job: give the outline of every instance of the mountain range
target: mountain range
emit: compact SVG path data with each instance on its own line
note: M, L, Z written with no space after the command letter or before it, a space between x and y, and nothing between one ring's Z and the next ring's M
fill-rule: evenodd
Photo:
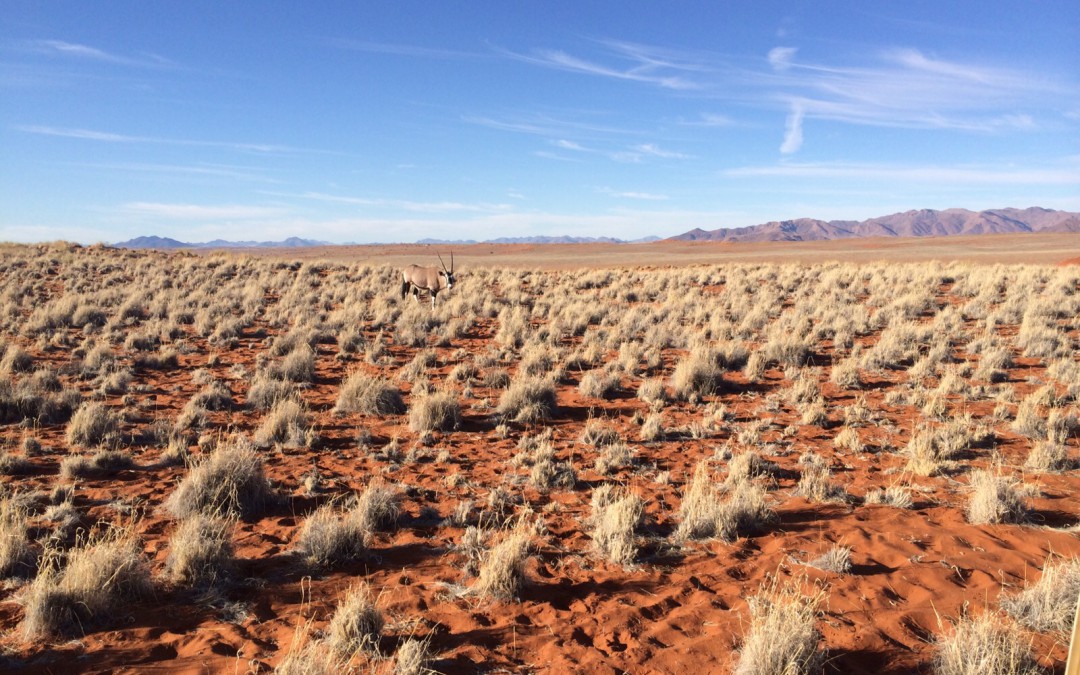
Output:
M1051 210L1037 207L1024 209L1006 208L975 212L958 208L939 210L926 209L909 211L860 221L843 220L825 221L808 218L772 222L739 228L723 228L708 231L698 228L668 239L686 241L759 242L766 241L807 241L865 237L916 237L1039 232L1080 232L1080 213Z
M679 241L761 242L768 241L808 241L866 237L917 237L1041 232L1080 232L1080 213L1031 207L1025 209L1003 208L975 212L959 208L941 210L925 209L908 211L861 221L847 220L826 221L808 218L770 222L746 227L706 230L697 228L668 239ZM114 245L121 248L181 249L303 247L333 245L328 242L293 237L276 242L214 240L200 243L189 243L158 236L140 236ZM462 245L479 243L498 244L639 243L657 241L659 237L652 236L630 241L609 237L547 236L503 237L484 241L466 240L422 239L417 244Z

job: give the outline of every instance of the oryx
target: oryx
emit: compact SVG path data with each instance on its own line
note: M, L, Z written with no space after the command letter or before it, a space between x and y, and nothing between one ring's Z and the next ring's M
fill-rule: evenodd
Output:
M426 290L430 293L432 306L434 310L437 293L444 289L451 289L454 282L454 258L451 250L451 265L448 271L440 255L439 259L442 266L441 270L435 267L423 267L413 264L406 267L402 270L402 280L401 295L403 299L411 291L418 303L420 290Z

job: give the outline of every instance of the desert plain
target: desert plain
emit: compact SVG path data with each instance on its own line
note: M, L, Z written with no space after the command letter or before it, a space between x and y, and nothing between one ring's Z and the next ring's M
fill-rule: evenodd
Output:
M68 244L3 245L0 260L0 669L30 672L516 672L963 673L969 658L987 656L978 672L1061 672L1080 583L1080 359L1080 247L1073 233L809 243L455 246L456 285L431 303L401 296L400 266L449 260L445 246L397 246L196 253L121 250Z

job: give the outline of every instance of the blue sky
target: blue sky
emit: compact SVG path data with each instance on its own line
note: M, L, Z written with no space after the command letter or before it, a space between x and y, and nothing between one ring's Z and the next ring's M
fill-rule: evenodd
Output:
M1035 206L1080 211L1080 3L1070 0L1039 2L423 2L60 2L7 0L0 32L0 240L113 242L148 233L185 240L306 238L357 243L554 234L635 238L801 217L860 219L916 208Z

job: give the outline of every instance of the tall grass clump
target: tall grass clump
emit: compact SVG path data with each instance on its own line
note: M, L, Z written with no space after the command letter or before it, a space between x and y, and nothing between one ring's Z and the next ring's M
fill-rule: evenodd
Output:
M1054 631L1064 634L1071 630L1080 589L1080 559L1073 557L1068 559L1048 560L1044 566L1042 575L1038 582L1015 594L1002 596L999 602L1000 608L1024 626L1034 631L1042 633Z
M750 623L742 643L733 673L737 675L798 675L819 672L825 656L819 649L821 634L815 624L818 607L825 596L823 590L807 596L802 592L796 579L782 585L775 578L754 596L748 599Z
M733 480L721 486L717 485L710 474L706 460L697 465L690 487L684 495L680 509L681 520L676 532L676 538L682 540L718 537L726 541L734 541L739 535L758 532L775 519L775 512L769 504L765 489L746 479Z
M511 532L501 541L490 548L480 563L477 580L471 588L472 592L481 596L506 601L515 597L525 582L525 564L529 556L530 539L528 533L520 528Z
M550 379L536 377L531 377L514 381L500 398L497 411L504 418L527 424L535 423L552 418L557 411L555 385Z
M119 417L104 404L98 401L88 401L79 406L70 420L66 428L66 439L69 445L86 446L100 445L116 439L120 429Z
M399 388L386 379L370 375L357 371L348 376L342 385L334 409L337 412L349 413L354 412L377 416L402 414L407 410Z
M253 435L252 439L255 447L267 447L278 444L288 447L302 447L311 443L315 438L314 430L309 422L308 415L301 403L291 398L287 398L277 402L265 416Z
M343 598L337 605L327 629L327 642L334 651L343 656L348 656L360 651L371 653L377 653L385 621L381 611L377 608L369 586L365 582L351 586Z
M138 541L130 532L114 531L107 534L93 537L83 545L68 552L63 563L59 565L60 553L49 550L44 557L38 575L30 585L24 597L25 611L21 627L24 637L31 639L43 636L72 636L80 634L90 625L107 625L116 621L123 610L123 603L148 596L152 589L148 568Z
M27 506L15 496L10 495L0 499L0 579L12 577L28 577L32 575L35 561L35 554L30 539L28 529L29 514Z
M278 495L264 474L262 459L250 446L240 440L220 445L205 459L195 464L164 503L164 508L177 518L186 518L196 514L213 515L226 515L242 518L253 518L262 514L278 501Z
M600 555L617 564L626 566L632 564L637 554L636 532L642 521L644 510L644 501L636 495L616 490L606 489L602 486L593 491L591 520L592 528L591 535L595 549Z
M230 519L196 513L182 520L169 540L169 551L165 566L165 578L176 584L193 587L210 587L223 581L230 575L234 561L234 551L231 538L232 523Z
M409 428L416 432L437 431L449 431L455 429L460 425L462 417L460 405L454 395L449 392L436 392L421 396L414 400L409 412Z
M977 470L971 473L970 486L970 493L966 507L967 520L974 524L1020 523L1027 520L1030 510L1025 500L1022 485L1018 479L1001 475L987 470Z
M987 612L977 617L963 616L957 621L952 634L940 636L935 643L934 672L938 675L1036 675L1043 672L1038 666L1031 654L1031 642L1013 621L1006 621Z

